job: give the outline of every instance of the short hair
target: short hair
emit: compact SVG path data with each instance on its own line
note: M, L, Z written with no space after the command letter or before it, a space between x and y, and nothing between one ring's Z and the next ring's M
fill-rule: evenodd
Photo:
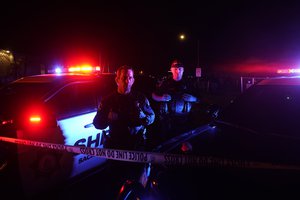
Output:
M184 67L184 65L177 59L176 59L172 61L171 68L175 68Z
M133 68L132 67L127 65L124 65L118 68L116 73L117 77L120 77L122 70L127 70L125 71L132 70L133 72L134 75L134 72Z

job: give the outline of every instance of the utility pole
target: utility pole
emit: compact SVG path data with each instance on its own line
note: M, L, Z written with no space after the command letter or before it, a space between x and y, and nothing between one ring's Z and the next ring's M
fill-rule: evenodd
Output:
M199 45L200 47L200 42L198 38L197 40L197 67L199 67L200 55L199 57L200 52Z

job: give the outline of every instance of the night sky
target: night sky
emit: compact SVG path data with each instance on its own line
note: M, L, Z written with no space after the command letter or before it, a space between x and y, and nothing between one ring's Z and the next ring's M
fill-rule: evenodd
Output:
M239 2L229 1L139 1L139 3L131 1L125 1L121 3L117 1L96 1L66 2L52 1L48 3L41 1L35 3L21 2L17 3L11 2L1 9L1 27L0 48L9 49L18 54L24 55L44 65L50 66L54 64L73 64L87 62L96 65L106 65L113 69L124 64L128 64L152 74L167 72L172 59L179 58L186 65L186 70L192 72L197 65L197 59L199 55L199 64L205 72L211 71L242 72L247 73L254 70L264 70L268 68L295 66L299 63L300 43L300 3L274 0L272 1L243 1ZM178 37L180 33L186 33L186 41L180 41Z

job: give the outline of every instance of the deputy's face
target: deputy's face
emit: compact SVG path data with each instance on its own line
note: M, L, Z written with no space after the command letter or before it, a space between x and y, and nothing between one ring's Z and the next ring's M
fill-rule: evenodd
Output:
M184 69L183 67L171 67L171 69L172 75L174 80L177 81L181 80L183 75Z
M134 82L134 75L133 70L122 70L119 77L116 77L116 81L118 88L118 92L121 94L125 94L129 93Z

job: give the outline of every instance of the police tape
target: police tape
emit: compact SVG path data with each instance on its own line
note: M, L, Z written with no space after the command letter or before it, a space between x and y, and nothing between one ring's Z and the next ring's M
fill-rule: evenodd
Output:
M0 137L0 141L18 144L22 145L26 145L56 150L79 154L83 154L114 160L131 162L160 164L170 166L176 165L177 166L188 166L211 167L233 168L256 169L261 169L300 170L300 166L296 165L279 164L273 163L262 162L223 158L211 156L187 155L175 154L163 153L140 151L134 151L114 149L100 148L95 148L79 146L74 146L59 144L42 142L29 140L4 137Z

